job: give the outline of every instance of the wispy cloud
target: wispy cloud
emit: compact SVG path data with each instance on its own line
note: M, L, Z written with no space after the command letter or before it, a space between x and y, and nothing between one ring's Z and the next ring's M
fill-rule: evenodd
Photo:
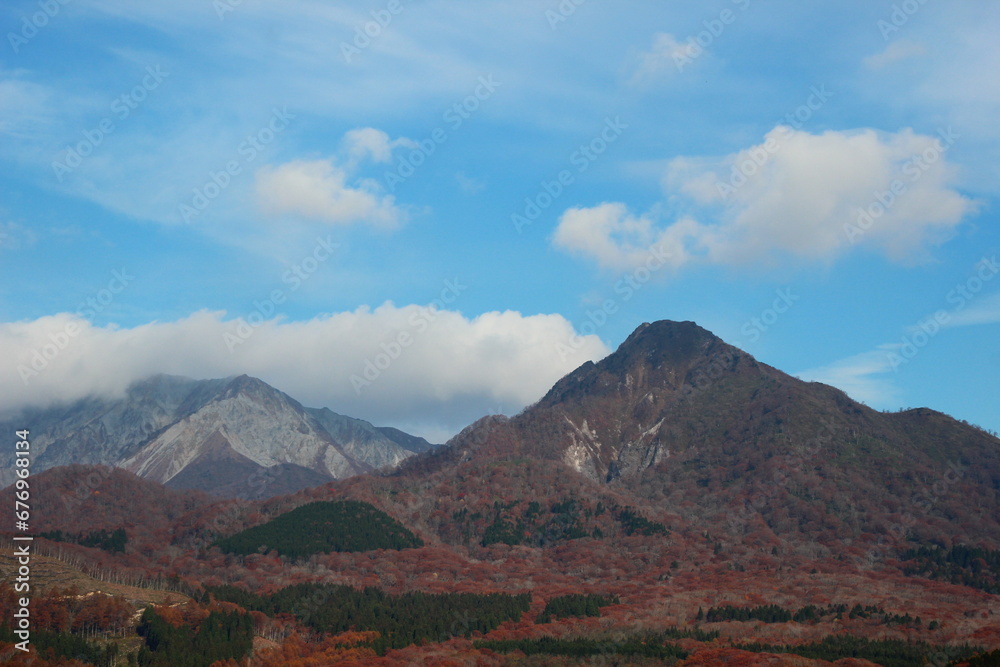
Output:
M1000 323L1000 292L987 296L981 297L970 306L964 309L952 312L948 320L942 327L947 328L961 327Z
M483 191L486 187L485 180L471 177L460 171L455 174L455 180L456 182L464 193L470 195L474 195Z
M0 222L0 254L9 251L26 249L34 245L38 239L38 235L31 229L17 222Z
M27 72L0 69L0 135L5 135L10 139L29 139L40 135L49 131L47 127L56 111L52 108L54 92L50 87L31 80Z
M635 85L652 81L678 72L678 63L690 58L689 53L691 47L690 43L681 43L671 33L661 32L654 35L651 47L646 51L639 54L629 83Z
M840 389L856 400L862 401L872 407L885 408L897 405L901 397L901 391L886 374L891 373L892 369L888 353L892 346L883 346L875 350L854 355L825 366L803 371L796 374L802 380L827 384Z
M904 39L900 39L889 44L882 52L865 57L862 64L871 69L881 69L898 62L924 55L927 51L926 45L920 42L916 42Z

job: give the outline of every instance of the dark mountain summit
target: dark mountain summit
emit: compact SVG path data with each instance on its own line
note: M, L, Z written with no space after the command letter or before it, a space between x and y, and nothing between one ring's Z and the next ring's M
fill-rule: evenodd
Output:
M469 460L523 456L555 460L591 479L695 521L727 526L727 530L789 535L821 540L916 536L923 540L1000 541L1000 440L985 432L928 409L884 414L855 401L836 388L800 380L760 362L693 323L662 321L640 326L615 352L597 363L588 362L559 381L540 401L509 420L485 419L453 438L450 450L432 458L434 468ZM425 462L413 461L406 467L420 468Z

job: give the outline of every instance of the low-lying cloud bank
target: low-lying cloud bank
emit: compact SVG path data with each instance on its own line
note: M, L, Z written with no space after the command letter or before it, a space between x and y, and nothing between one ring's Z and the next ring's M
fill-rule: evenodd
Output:
M440 440L490 411L511 414L542 396L556 380L588 360L598 360L610 352L596 335L578 336L571 323L559 314L526 316L514 311L485 313L470 319L457 312L416 305L397 307L389 301L382 306L320 316L308 321L226 319L225 313L200 311L175 322L155 322L131 328L97 327L79 315L64 313L28 321L0 324L0 410L5 413L95 395L120 396L132 382L160 372L198 378L225 377L244 373L258 377L309 406L322 406L381 425L397 425ZM575 351L570 356L556 352L566 346Z

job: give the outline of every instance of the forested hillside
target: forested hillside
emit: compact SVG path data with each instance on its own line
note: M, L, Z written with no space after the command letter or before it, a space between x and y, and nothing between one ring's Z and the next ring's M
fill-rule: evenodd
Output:
M283 556L301 558L320 553L368 551L379 549L403 549L423 546L423 542L392 518L369 504L350 500L327 502L321 501L307 504L279 516L266 523L218 540L216 544L223 552L244 555L274 551Z
M339 664L573 664L603 656L623 664L808 664L945 665L1000 647L996 516L999 442L992 435L926 409L893 414L874 412L829 387L799 381L757 362L690 323L656 323L641 328L613 355L564 377L540 402L513 417L484 417L442 447L414 455L399 470L363 475L260 501L220 501L202 493L171 490L121 470L84 466L52 469L33 477L35 550L79 568L109 586L139 585L163 597L132 603L135 597L118 592L84 605L58 586L46 587L35 617L53 649L90 651L90 662L114 660L115 651L152 664L253 655L254 665ZM0 655L17 659L7 643ZM0 493L13 506L12 489Z

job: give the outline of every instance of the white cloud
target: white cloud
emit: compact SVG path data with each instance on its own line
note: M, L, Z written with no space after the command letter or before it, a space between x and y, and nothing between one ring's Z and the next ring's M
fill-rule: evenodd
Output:
M887 66L903 60L924 55L927 49L923 43L901 39L891 42L882 52L864 58L863 62L865 66L871 69L881 69Z
M947 151L956 138L945 131L941 137L919 135L908 129L889 135L869 129L847 132L828 131L818 135L781 126L769 132L760 144L721 158L676 158L669 163L663 182L670 200L689 199L696 213L665 225L657 225L650 216L635 217L621 204L605 204L589 209L569 209L562 218L554 240L558 247L589 257L603 267L627 264L635 258L637 247L657 241L668 244L678 266L696 258L715 264L738 265L771 264L788 259L830 262L856 245L874 248L895 261L906 262L925 258L928 246L945 241L975 204L956 190L957 169L947 161Z
M972 326L986 324L1000 323L1000 292L983 298L964 309L949 313L949 318L943 327L953 327Z
M394 228L406 219L405 211L395 205L394 197L385 193L375 180L356 178L362 162L386 163L391 161L393 150L398 147L413 147L415 142L404 137L393 140L383 131L368 126L347 131L340 142L346 158L341 165L335 159L319 160L297 160L274 166L262 167L256 174L256 193L259 206L265 214L274 217L288 215L335 224L349 224L360 222L383 228ZM354 184L348 184L348 179L354 179Z
M820 382L834 386L848 393L851 397L878 408L889 408L900 404L901 391L887 375L898 371L901 366L909 361L914 355L938 329L1000 323L1000 292L982 298L971 305L925 320L922 324L909 327L901 342L884 343L872 350L854 355L825 366L801 372L796 375L804 380Z
M415 145L410 139L402 138L395 140L390 140L388 133L374 128L366 127L351 130L346 133L342 142L350 157L350 164L354 165L367 158L377 163L386 163L391 161L392 155L392 150L398 146L411 147Z
M974 206L954 188L958 170L948 163L946 150L955 139L921 135L907 129L890 135L868 130L815 134L779 127L770 132L763 143L720 160L714 168L691 171L680 181L683 189L699 179L713 178L716 189L714 200L722 209L722 224L714 227L706 239L712 259L719 262L752 263L786 254L809 260L832 260L856 243L874 246L894 260L904 261L918 256L927 244L942 241ZM851 225L859 225L860 210L872 212L872 223L858 235ZM745 184L739 184L741 175L747 175Z
M24 72L0 69L0 133L14 139L30 139L41 132L43 127L51 122L52 111L50 107L52 103L53 91L47 87L26 79Z
M632 215L623 203L604 203L591 208L571 208L561 216L553 238L554 245L573 254L595 260L601 269L616 270L627 270L647 263L651 258L651 252L655 250L657 256L669 255L668 265L676 269L690 260L690 252L687 246L687 240L700 234L698 226L693 220L682 220L664 228L657 228L652 214L637 216Z
M460 171L455 173L455 178L456 182L460 188L465 194L472 195L478 194L486 188L486 184L484 179L479 179L471 177Z
M892 370L889 352L891 345L843 359L826 366L804 371L796 374L802 380L827 384L842 390L854 399L861 401L872 407L883 409L899 405L900 391L889 378L881 377Z
M0 255L5 251L19 250L30 247L36 244L38 238L35 232L21 224L13 222L0 222Z
M596 335L584 336L576 354L566 359L556 353L558 344L569 345L576 332L562 315L525 315L515 312L490 312L471 319L453 311L413 305L400 307L387 303L373 310L366 307L300 322L265 321L242 342L234 343L240 321L224 318L223 313L202 311L175 322L152 323L133 328L97 327L76 315L61 314L23 322L0 324L0 357L9 361L0 368L0 406L7 410L77 399L91 394L118 395L133 381L162 372L198 378L223 377L244 373L259 377L308 406L321 406L378 423L409 427L426 432L455 431L498 406L510 413L541 397L561 376L588 360L598 360L610 352Z
M678 71L678 63L685 63L691 59L691 43L681 43L670 33L661 32L654 35L653 42L650 49L640 54L631 82L635 84L662 76L666 72Z
M996 49L996 36L1000 31L1000 12L982 3L965 2L961 3L928 3L921 8L921 21L911 21L898 34L905 32L907 39L899 48L889 44L885 54L903 53L907 44L926 44L928 55L901 68L894 68L858 80L861 95L909 116L961 128L962 138L954 153L960 154L964 170L964 186L972 192L995 196L1000 186L1000 127L996 120L1000 114L1000 87L995 84L995 73L1000 70L1000 49Z
M355 188L347 184L348 172L331 160L296 160L274 167L264 167L256 173L256 193L262 212L273 217L288 215L335 224L367 223L375 226L393 228L405 219L405 213L395 205L394 196L383 194L378 186L370 181L361 181Z

